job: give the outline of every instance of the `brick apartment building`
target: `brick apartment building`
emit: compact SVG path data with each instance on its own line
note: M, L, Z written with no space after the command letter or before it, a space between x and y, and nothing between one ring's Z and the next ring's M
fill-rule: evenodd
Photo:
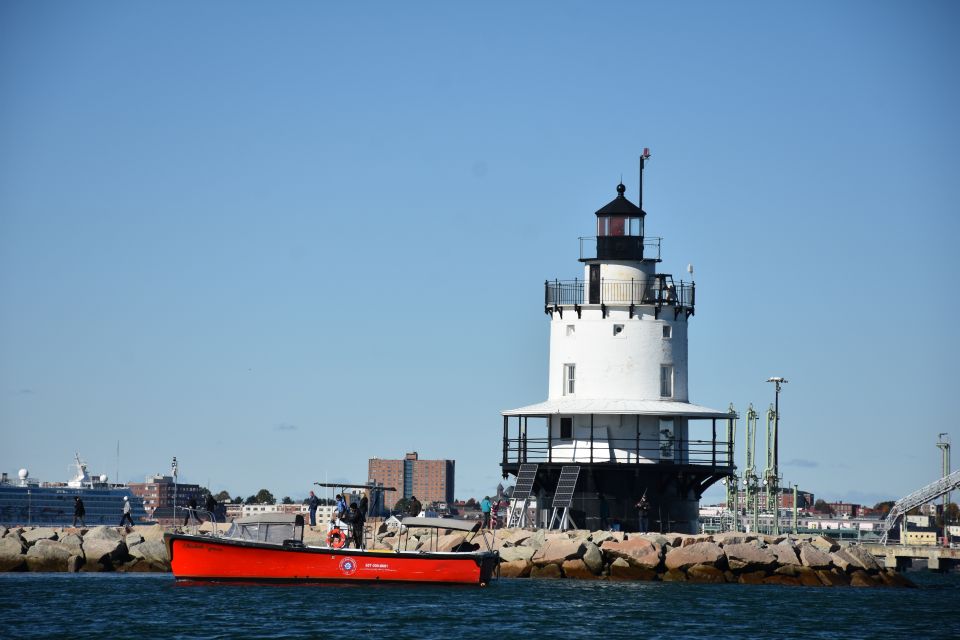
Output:
M809 510L813 508L814 502L814 494L806 491L798 491L797 496L797 506L798 510ZM793 509L793 490L788 488L782 488L780 495L780 509ZM767 511L767 497L765 491L761 491L758 497L758 506L761 511ZM741 509L746 507L746 493L743 489L738 492L738 498Z
M169 506L171 514L174 503L174 495L176 494L176 506L186 506L191 498L196 499L199 506L203 507L203 501L201 497L202 489L201 485L177 483L175 488L173 476L153 475L147 476L144 483L129 483L129 487L134 495L142 499L148 517L154 518L157 508L164 508L165 512Z
M431 503L443 503L452 504L454 500L454 482L455 460L420 460L417 452L406 453L405 459L387 459L371 458L368 462L368 479L388 487L395 487L397 491L387 491L384 495L384 507L391 510L400 499L415 496L425 506Z

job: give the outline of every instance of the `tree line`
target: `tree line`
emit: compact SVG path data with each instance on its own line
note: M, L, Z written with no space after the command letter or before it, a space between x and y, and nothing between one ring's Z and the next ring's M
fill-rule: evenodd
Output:
M247 505L258 504L264 505L269 504L275 504L277 501L274 495L268 489L261 489L255 494L244 498L240 495L235 496L231 496L230 492L223 490L213 496L220 503L228 502ZM281 504L286 504L307 503L307 498L296 501L289 496L283 496L280 501ZM320 505L334 505L335 501L328 498L320 498Z

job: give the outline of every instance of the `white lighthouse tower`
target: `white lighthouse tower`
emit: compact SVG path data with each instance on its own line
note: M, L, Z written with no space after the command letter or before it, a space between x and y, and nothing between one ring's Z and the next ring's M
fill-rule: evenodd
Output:
M647 149L641 159L641 206L627 200L623 183L617 185L617 197L596 212L596 237L579 238L583 278L545 282L545 312L551 317L547 401L504 412L503 473L517 475L522 464L538 464L533 490L542 513L550 508L562 467L580 467L571 507L574 520L582 528L609 528L696 531L699 500L705 488L733 472L732 443L726 442L726 428L718 440L717 419L726 423L729 413L689 403L687 329L695 308L695 283L675 282L671 274L659 273L661 239L645 236L645 213L642 209L642 178ZM644 523L636 506L643 496L645 500Z

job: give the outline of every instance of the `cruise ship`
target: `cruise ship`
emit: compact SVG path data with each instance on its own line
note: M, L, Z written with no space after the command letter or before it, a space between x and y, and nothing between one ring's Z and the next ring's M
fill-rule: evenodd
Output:
M20 469L16 479L9 478L7 473L0 474L0 525L9 527L16 526L45 526L60 527L73 525L74 497L80 495L85 507L84 526L89 527L102 525L117 526L121 520L124 498L128 498L132 506L131 515L135 525L150 522L141 500L135 496L126 485L109 483L106 475L92 476L87 472L87 464L76 454L74 464L75 472L71 480L64 482L41 482L31 478L27 469Z

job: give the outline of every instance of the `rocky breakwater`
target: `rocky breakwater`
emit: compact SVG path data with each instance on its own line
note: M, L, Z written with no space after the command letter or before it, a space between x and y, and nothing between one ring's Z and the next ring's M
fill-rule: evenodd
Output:
M164 572L170 570L166 550L162 540L163 530L160 526L140 526L129 529L102 526L88 529L60 528L0 528L0 571L79 572L123 571L128 572Z
M705 583L770 584L796 586L885 586L910 587L914 584L900 574L883 568L870 553L857 546L841 547L836 541L824 536L770 536L734 533L695 536L679 534L626 534L621 532L589 531L550 532L539 530L498 530L492 544L501 556L501 575L505 577L667 581ZM438 538L418 537L415 530L403 538L404 549L435 548L446 550L471 548L463 534L449 533ZM395 533L380 531L377 537L377 546L394 549L400 542Z

